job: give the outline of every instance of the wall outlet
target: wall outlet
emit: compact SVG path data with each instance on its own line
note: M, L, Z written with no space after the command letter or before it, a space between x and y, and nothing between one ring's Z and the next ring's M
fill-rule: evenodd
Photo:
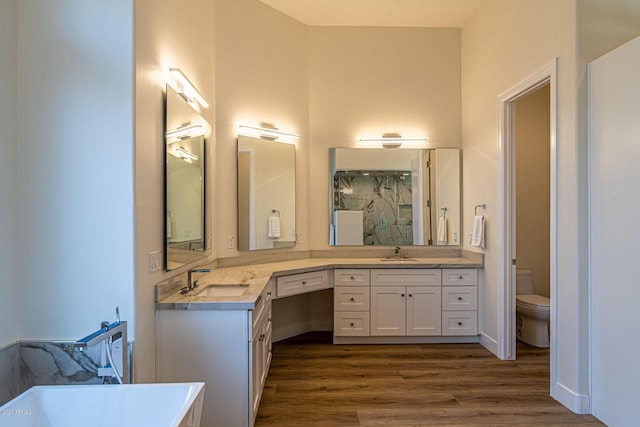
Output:
M162 267L162 252L160 251L157 251L149 253L149 273L154 272L160 270Z
M228 236L227 239L227 249L235 249L235 236Z
M303 235L302 233L298 233L296 237L296 244L298 245L302 245L303 243Z

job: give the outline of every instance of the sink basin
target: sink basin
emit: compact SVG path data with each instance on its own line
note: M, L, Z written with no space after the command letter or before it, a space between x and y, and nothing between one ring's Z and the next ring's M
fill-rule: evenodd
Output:
M208 285L196 294L199 296L239 296L243 295L249 285Z
M98 427L110 427L120 425L143 426L199 427L204 396L204 383L195 383L135 384L113 385L35 386L0 407L0 426L25 427L89 426Z
M405 262L406 263L414 263L419 261L417 259L409 258L383 258L379 260L383 262L401 263Z

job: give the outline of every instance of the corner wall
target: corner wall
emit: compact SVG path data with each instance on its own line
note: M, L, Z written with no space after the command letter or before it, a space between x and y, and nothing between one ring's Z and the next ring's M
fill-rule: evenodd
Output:
M214 67L214 2L207 0L196 0L188 2L188 7L176 7L176 3L169 0L135 0L135 142L132 150L135 154L135 283L129 291L135 293L135 315L136 321L133 369L135 382L153 382L155 378L155 318L154 285L183 272L195 265L189 265L172 272L157 271L150 274L148 257L150 252L164 250L163 220L164 178L164 95L169 67L180 67L211 106L200 112L215 130L214 112L215 108ZM215 165L215 137L207 141L206 162L207 166L206 199L206 235L211 235L215 243L213 224L215 190L213 186L217 172ZM209 259L215 258L215 248Z
M17 231L18 223L17 200L17 50L17 0L0 0L0 128L2 132L0 139L0 149L2 153L0 157L0 349L19 340L19 287L17 266L18 262L17 255L18 248ZM0 365L0 372L4 371Z

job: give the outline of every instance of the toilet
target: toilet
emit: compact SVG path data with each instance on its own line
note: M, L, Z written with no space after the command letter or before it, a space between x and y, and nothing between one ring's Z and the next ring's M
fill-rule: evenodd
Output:
M549 298L539 295L534 294L532 271L519 268L516 272L516 315L517 319L516 330L516 336L520 341L533 346L541 348L549 348L549 330L548 323L550 315L550 302Z

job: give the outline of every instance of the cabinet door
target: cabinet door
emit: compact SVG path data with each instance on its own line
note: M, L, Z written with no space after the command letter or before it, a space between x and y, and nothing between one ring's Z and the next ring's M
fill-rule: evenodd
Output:
M264 357L263 333L264 327L263 323L260 321L254 331L252 342L250 343L251 347L250 361L251 365L251 406L250 419L252 423L257 413L261 397L262 385L261 386L262 381Z
M433 287L425 286L423 287L407 287L407 329L406 336L441 336L441 287Z
M371 336L404 336L406 331L406 320L405 313L406 295L405 288L401 287L387 286L371 287Z

